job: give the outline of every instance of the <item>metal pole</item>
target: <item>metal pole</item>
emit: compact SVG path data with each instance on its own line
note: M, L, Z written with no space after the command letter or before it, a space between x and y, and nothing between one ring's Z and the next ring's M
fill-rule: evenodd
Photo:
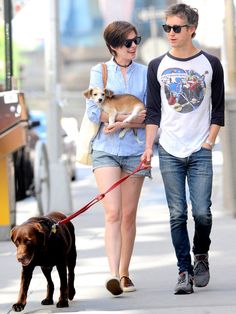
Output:
M45 40L45 47L46 83L46 92L49 100L47 134L47 147L49 159L50 183L50 203L49 210L59 210L69 213L72 208L70 182L69 174L65 163L62 159L62 135L61 122L60 79L59 70L60 66L59 57L60 46L59 41L59 0L50 0L48 3L48 10L49 14L48 19L48 32L47 37Z
M47 140L49 154L51 162L57 162L61 155L62 151L62 142L60 134L61 132L60 125L61 111L59 107L60 96L59 55L59 50L58 9L58 0L49 0L48 3L49 14L48 17L48 31L47 36L45 39L45 64L46 68L45 83L45 88L47 96L49 100L50 104L48 112L48 133Z

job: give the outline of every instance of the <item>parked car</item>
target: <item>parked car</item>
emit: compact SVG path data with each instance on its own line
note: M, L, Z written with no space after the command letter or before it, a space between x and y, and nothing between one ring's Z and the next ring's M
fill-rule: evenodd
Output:
M29 113L29 125L27 145L19 150L14 154L15 176L15 188L16 200L18 201L23 199L30 195L34 195L34 175L33 171L34 159L34 154L35 146L38 140L46 142L47 136L47 130L46 115L43 111L35 110L31 110ZM61 124L61 131L63 142L63 148L62 159L66 161L66 164L68 168L68 172L71 180L76 180L76 155L77 151L76 140L66 129L65 119L74 119L76 123L76 120L73 118L63 118L64 123Z

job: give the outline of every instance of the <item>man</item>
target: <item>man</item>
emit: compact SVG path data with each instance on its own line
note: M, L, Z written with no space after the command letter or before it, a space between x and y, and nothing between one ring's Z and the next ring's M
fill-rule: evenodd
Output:
M198 11L185 4L178 4L170 7L166 12L166 23L163 27L171 47L169 52L151 61L148 68L147 114L146 119L146 147L141 159L149 163L153 155L152 148L157 130L160 126L160 135L158 148L161 174L163 179L170 216L171 235L176 255L179 272L178 280L174 290L174 294L188 294L193 293L193 282L196 287L203 287L208 284L210 276L209 270L208 253L210 245L210 235L212 224L211 203L212 181L212 149L220 128L224 123L224 93L223 70L219 60L215 57L197 48L192 41L198 25ZM186 181L188 185L192 209L192 214L195 226L192 251L194 255L194 265L192 265L187 225L188 215L186 193Z

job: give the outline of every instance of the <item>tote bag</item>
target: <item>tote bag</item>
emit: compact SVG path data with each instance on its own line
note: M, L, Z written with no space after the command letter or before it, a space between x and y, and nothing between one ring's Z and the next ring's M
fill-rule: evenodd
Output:
M92 163L91 153L92 149L92 142L96 135L100 127L100 124L96 124L90 121L87 115L86 111L85 111L81 124L79 134L78 141L79 139L78 146L78 154L77 159L79 163L86 165L91 165ZM104 88L106 87L107 79L107 71L106 64L102 63L102 74L104 86Z

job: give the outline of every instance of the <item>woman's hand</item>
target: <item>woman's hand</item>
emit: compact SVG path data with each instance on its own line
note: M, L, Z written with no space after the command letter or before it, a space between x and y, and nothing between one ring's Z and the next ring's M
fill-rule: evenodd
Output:
M141 110L134 119L131 120L133 121L130 121L130 124L143 124L144 121L146 116L146 110L144 109L145 110ZM119 122L123 122L129 115L130 114L118 114L116 118L116 121Z
M109 123L106 123L103 130L105 134L110 134L115 132L119 130L124 127L123 123L121 122L116 122L110 125L107 124Z
M138 114L133 120L132 118L132 123L139 123L137 124L141 123L141 125L144 121L146 116L146 110L141 110Z

